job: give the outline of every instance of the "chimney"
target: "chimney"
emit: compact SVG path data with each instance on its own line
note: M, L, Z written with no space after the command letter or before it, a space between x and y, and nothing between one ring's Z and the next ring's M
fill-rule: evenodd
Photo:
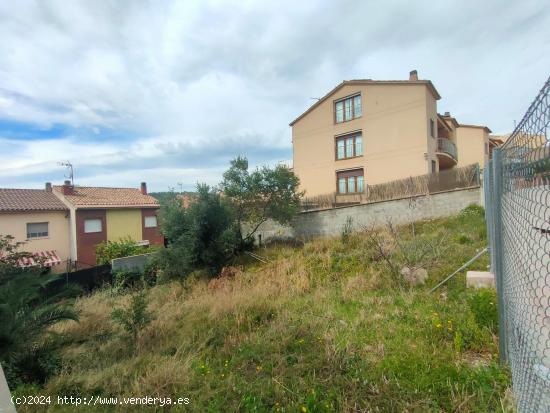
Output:
M417 70L412 70L411 72L410 70L409 81L417 81L418 79L418 75Z
M70 180L66 180L64 181L63 190L63 194L66 195L72 195L74 192L74 188L72 184L71 186L71 182Z
M141 192L143 195L147 195L147 187L146 182L141 182L141 186L140 188Z
M52 186L51 182L46 182L45 185L45 191L48 192L52 192Z

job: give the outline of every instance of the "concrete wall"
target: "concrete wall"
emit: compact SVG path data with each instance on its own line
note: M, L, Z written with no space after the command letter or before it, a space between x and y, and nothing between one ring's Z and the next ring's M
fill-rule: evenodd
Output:
M132 256L114 259L112 261L112 272L121 271L130 271L143 272L146 263L148 258L151 254L147 253L148 254L143 254Z
M437 124L436 109L436 101L426 84L404 83L402 84L346 84L292 126L293 151L293 167L301 182L301 188L306 190L306 197L336 192L336 171L354 168L363 168L366 186L428 173L431 168L427 158L435 159L435 147L436 139L429 137L429 117ZM348 159L336 160L335 147L336 136L361 131L363 138L363 156ZM362 107L362 116L353 120L340 123L334 123L334 104L338 99L361 93Z
M481 200L480 187L467 189L450 191L415 198L414 202L409 198L319 211L304 212L298 215L292 227L284 227L274 222L267 222L262 225L256 235L256 241L261 234L262 243L273 239L286 239L293 238L306 239L321 236L334 236L340 234L349 216L352 220L353 229L359 229L364 226L368 227L384 225L388 220L395 224L404 224L419 220L439 218L454 215L470 204L480 204Z
M65 261L70 258L69 235L69 211L46 211L44 212L12 213L6 213L0 214L0 234L5 235L12 235L16 241L25 243L20 250L32 253L49 250L55 250L63 263L52 268L52 271L57 272L65 271L66 266ZM41 222L48 222L48 236L40 238L27 239L27 223L38 223Z

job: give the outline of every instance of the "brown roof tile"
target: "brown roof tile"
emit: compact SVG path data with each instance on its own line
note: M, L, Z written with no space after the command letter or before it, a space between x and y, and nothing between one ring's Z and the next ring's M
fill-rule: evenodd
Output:
M139 189L131 188L117 188L95 187L83 187L75 186L72 194L68 195L63 195L69 202L76 207L85 207L98 208L102 207L109 208L140 207L158 207L159 203L155 198L149 195L143 195ZM59 193L63 194L63 186L54 186L54 190Z
M44 190L32 189L6 189L0 188L0 212L34 211L46 211L59 210L61 211L69 209L52 193Z

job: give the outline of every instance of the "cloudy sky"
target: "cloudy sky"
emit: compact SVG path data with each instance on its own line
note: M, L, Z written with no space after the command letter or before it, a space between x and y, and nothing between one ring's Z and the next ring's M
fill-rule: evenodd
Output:
M486 124L495 132L510 132L550 74L550 9L545 1L338 1L164 1L0 1L0 187L42 187L45 181L63 182L65 171L58 163L69 159L75 166L75 183L83 185L134 186L147 180L150 190L163 190L183 184L183 189L192 189L197 181L217 184L230 159L239 154L246 155L254 166L292 158L289 122L340 81L353 78L406 79L411 69L417 69L420 78L432 80L443 98L438 103L439 112L450 111L463 123Z

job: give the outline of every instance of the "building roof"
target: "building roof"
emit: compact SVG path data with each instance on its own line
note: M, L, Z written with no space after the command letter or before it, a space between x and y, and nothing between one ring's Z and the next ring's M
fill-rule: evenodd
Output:
M71 204L77 208L114 208L143 207L159 207L158 201L152 195L145 195L141 193L140 189L132 188L87 187L75 186L71 194L63 195L63 186L54 186L54 190L63 197Z
M489 133L492 133L491 128L490 130L487 126L479 125L461 124L459 124L459 127L474 128L483 129Z
M506 142L510 137L512 134L510 133L506 133L508 134L504 134L496 135L498 134L493 134L488 137L491 139L495 139L503 141L501 142Z
M411 85L426 85L436 100L439 100L441 97L435 88L432 82L428 80L383 80L361 79L355 79L353 80L345 80L343 81L320 99L304 112L290 123L290 126L292 126L310 112L326 100L332 95L344 86L349 85L398 85L402 86Z
M450 132L452 132L452 128L448 125L443 116L439 114L437 114L438 119L438 123L440 124L446 129Z
M45 190L33 189L6 189L0 188L0 212L50 211L63 211L68 209L54 194Z
M443 115L439 114L437 115L446 121L447 121L451 122L455 128L459 127L459 125L456 119L449 114L446 114L449 112L447 112Z

